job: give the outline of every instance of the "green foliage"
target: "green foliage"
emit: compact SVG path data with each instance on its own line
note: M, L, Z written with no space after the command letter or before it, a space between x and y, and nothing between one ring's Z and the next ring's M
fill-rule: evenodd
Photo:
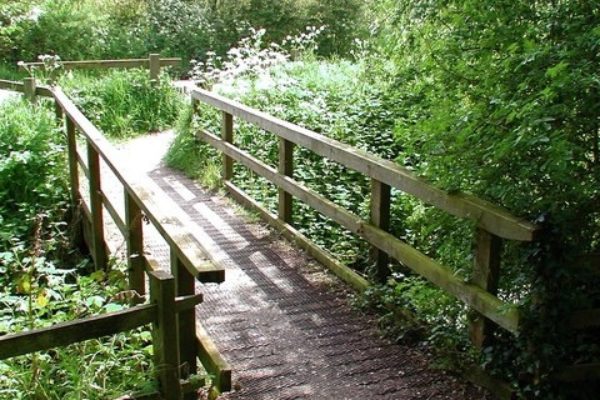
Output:
M80 74L69 75L62 78L59 83L92 122L108 136L115 138L124 138L164 129L170 126L175 122L181 103L181 98L166 75L162 74L159 83L151 82L147 70L110 70L106 74L99 76Z
M44 213L46 222L53 223L60 221L67 208L65 199L67 191L64 175L65 166L63 138L56 126L53 114L43 107L36 108L25 102L17 100L3 103L0 108L0 244L4 250L12 240L23 241L31 234L33 221L37 214Z

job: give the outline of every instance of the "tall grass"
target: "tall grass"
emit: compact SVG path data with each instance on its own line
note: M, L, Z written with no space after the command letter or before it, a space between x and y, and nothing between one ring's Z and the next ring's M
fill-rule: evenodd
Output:
M159 131L170 127L176 120L182 101L176 89L172 87L169 78L165 73L161 75L159 82L150 82L148 70L110 70L102 74L96 74L78 73L65 75L59 80L59 84L64 86L69 95L83 111L89 119L109 137L122 139L154 131Z

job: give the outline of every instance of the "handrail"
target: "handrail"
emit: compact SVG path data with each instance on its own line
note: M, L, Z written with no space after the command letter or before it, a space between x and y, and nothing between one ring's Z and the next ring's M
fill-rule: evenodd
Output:
M134 199L137 204L144 212L167 242L171 248L175 250L188 271L203 282L222 282L224 278L224 270L206 262L209 252L198 243L186 229L184 223L166 207L161 207L170 201L163 193L149 189L155 185L146 175L141 173L116 151L104 136L84 115L60 88L56 87L51 89L57 104L75 125L117 178L123 185L125 189Z
M415 196L426 203L437 207L455 216L476 221L479 226L487 231L505 239L523 241L532 241L539 230L537 226L511 214L502 208L468 194L451 194L436 187L417 176L412 172L390 161L286 121L282 120L219 95L202 89L194 89L191 93L192 98L209 104L220 110L254 124L286 140L306 148L318 154L393 187Z
M109 68L127 68L148 67L151 61L147 58L140 58L138 59L99 60L66 61L61 61L60 64L65 70L80 69ZM160 58L160 66L176 66L181 64L182 58ZM29 67L44 67L44 62L27 62L25 63L20 63L18 68L23 69Z

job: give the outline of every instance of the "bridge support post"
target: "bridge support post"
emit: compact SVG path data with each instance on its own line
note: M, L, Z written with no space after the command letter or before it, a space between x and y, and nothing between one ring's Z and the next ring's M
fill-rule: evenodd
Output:
M178 313L177 324L179 335L179 346L178 350L180 357L180 364L183 367L181 377L185 380L188 376L196 374L197 370L197 361L198 349L196 331L196 324L195 307ZM171 267L173 275L175 276L177 296L185 296L195 294L195 278L187 269L180 260L175 252L171 249ZM186 400L196 400L195 393L187 393L184 398Z
M153 337L155 364L160 385L160 392L163 399L167 400L180 400L182 395L181 392L179 366L180 364L178 344L178 338L175 307L175 282L173 277L165 271L153 271L149 273L151 301L158 306L158 311L156 320L153 326Z
M99 155L95 148L88 142L87 147L88 156L89 180L90 209L91 213L92 239L92 255L97 269L102 269L106 270L108 267L108 258L104 235L104 229L103 208L101 192L101 176Z
M476 245L473 270L471 282L492 294L496 296L498 288L500 265L501 261L502 239L492 234L481 228L477 228L476 237ZM481 349L489 344L492 337L494 324L482 315L473 311L470 316L470 334L471 340L474 346Z
M222 111L221 135L223 140L229 143L233 143L233 116L229 113ZM223 154L223 169L222 176L224 181L230 181L233 177L233 159L227 155Z
M138 205L129 193L126 190L124 195L125 205L125 223L127 231L126 233L127 257L129 281L129 288L136 291L141 297L145 295L144 252L143 235L142 214Z
M278 172L286 176L292 177L294 168L293 155L294 143L280 137L279 140L279 157ZM278 190L278 215L281 220L286 223L291 224L293 223L293 196L280 188Z
M370 212L371 223L376 226L385 231L389 231L390 217L391 190L390 186L375 179L371 179L371 189ZM371 258L375 265L375 277L380 283L384 283L390 274L389 263L389 255L375 246L371 247Z

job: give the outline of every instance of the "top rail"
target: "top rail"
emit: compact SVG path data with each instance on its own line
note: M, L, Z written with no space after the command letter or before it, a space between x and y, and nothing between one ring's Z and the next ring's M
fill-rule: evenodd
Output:
M194 89L191 94L192 98L209 104L225 112L240 118L289 141L306 148L320 155L364 174L381 182L415 196L425 202L458 217L474 220L481 228L502 238L521 241L533 241L540 228L523 219L512 215L507 210L469 194L461 193L451 194L434 186L407 169L387 160L302 127L274 117L235 101L202 89Z
M142 59L132 59L110 60L96 60L74 61L62 61L61 64L65 70L82 69L107 68L127 68L150 67L150 61L147 57ZM160 67L167 66L177 66L181 64L182 58L160 58L159 63ZM29 62L19 64L19 69L24 69L28 67L44 67L44 62Z
M210 254L189 232L185 224L168 206L171 200L163 193L152 188L156 186L146 175L138 171L136 167L123 158L103 135L83 114L60 88L54 86L52 90L56 103L80 131L87 141L97 152L141 209L151 221L170 246L175 251L185 267L193 276L204 282L224 282L224 270L205 260Z
M25 93L25 85L21 82L6 80L0 80L0 90L7 90L21 93ZM35 94L40 96L47 97L52 97L52 92L50 88L45 86L37 86L35 89Z

